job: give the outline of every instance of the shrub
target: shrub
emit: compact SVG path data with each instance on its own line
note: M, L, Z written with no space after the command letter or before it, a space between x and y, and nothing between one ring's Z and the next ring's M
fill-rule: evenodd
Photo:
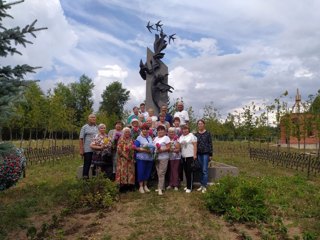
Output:
M87 207L95 209L111 207L113 203L116 199L118 195L118 190L116 184L107 178L105 178L101 173L101 175L85 180L79 180L77 184L74 189L70 191L70 201L71 207L79 208L80 207Z
M21 149L16 148L12 148L11 150L5 153L1 154L0 155L0 191L4 190L16 184L23 174L26 162L26 159Z
M266 221L270 215L270 211L265 202L265 198L264 191L257 182L252 182L248 180L238 177L233 177L227 176L219 181L219 183L210 187L205 195L205 199L206 205L209 210L219 214L224 214L227 220L241 222L253 222Z

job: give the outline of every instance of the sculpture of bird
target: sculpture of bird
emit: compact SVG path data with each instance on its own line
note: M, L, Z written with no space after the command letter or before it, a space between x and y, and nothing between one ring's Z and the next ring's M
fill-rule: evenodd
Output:
M173 43L176 38L174 36L177 34L171 34L173 35L169 35L169 44L170 44L171 39Z
M162 28L163 24L160 24L161 20L159 21L155 24L156 28L157 32L158 31L162 30ZM161 30L159 30L159 29L160 29Z
M151 25L149 20L148 23L146 27L151 34L153 32L150 30L157 30L153 28L153 24L152 23Z

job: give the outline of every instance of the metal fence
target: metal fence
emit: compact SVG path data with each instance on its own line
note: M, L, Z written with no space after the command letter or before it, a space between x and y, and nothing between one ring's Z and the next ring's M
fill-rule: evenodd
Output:
M320 158L316 155L302 153L294 152L288 152L270 149L256 148L250 148L249 150L250 160L258 160L267 162L271 162L275 166L279 166L294 169L300 171L307 172L308 177L311 175L315 175L320 173Z
M32 165L45 163L58 161L64 157L74 157L75 151L75 146L71 145L67 145L65 146L55 146L47 148L25 148L24 151L27 161L27 165Z

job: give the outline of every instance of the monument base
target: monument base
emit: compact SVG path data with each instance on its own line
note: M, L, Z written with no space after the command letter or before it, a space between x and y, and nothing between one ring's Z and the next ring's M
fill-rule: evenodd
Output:
M78 167L77 172L77 177L78 179L82 179L83 175L83 165L82 165ZM91 165L89 172L89 178L93 177L92 176L93 169L93 165Z
M216 162L214 162L209 164L208 173L208 185L210 185L217 181L221 178L228 175L233 176L238 176L239 172L239 169L236 167L222 163ZM195 172L197 173L194 173L193 181L195 185L200 185L200 181L201 173L199 172Z

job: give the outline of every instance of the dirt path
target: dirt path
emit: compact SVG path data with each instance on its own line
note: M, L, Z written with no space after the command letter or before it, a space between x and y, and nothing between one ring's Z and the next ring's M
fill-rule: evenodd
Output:
M111 212L105 212L101 211L95 212L81 212L73 213L64 218L56 229L50 232L52 239L101 239L105 240L110 239L164 239L169 240L190 239L194 240L201 239L229 240L239 239L239 231L228 225L219 217L209 213L205 208L202 201L201 193L193 192L190 195L183 192L167 191L163 196L159 196L154 192L147 194L141 194L137 192L132 192L120 195L120 201L116 203ZM20 238L26 234L19 233ZM259 239L254 237L255 233L253 233L252 239Z
M188 194L181 192L167 191L163 196L159 196L155 193L146 194L142 194L135 192L125 194L121 194L119 201L111 212L105 213L94 213L77 215L73 216L73 220L69 219L64 236L68 239L166 239L236 239L238 235L227 228L221 219L210 214L203 206L200 194L196 193ZM71 231L76 225L77 231Z

